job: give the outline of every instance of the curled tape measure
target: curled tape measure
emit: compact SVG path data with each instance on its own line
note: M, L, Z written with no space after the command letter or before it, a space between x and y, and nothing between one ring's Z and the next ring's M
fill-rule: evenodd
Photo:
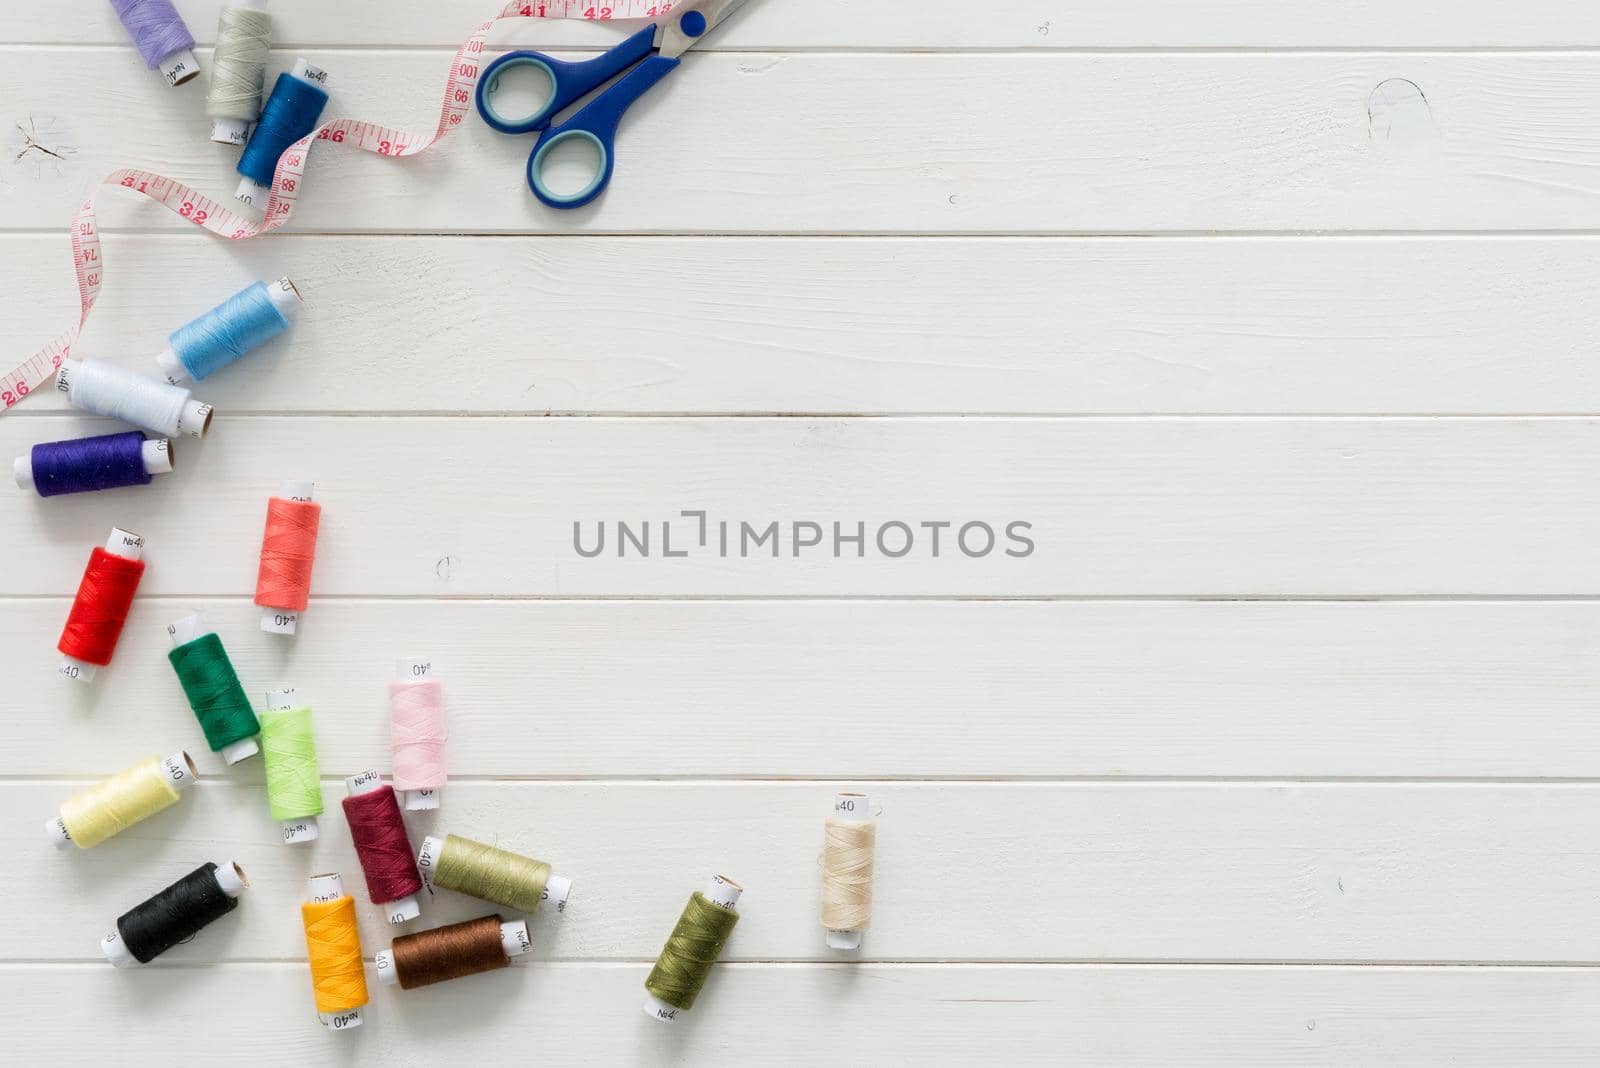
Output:
M654 18L673 9L671 0L612 0L607 5L581 0L513 1L492 19L478 27L456 53L445 87L438 125L433 132L409 131L354 119L330 120L284 151L278 162L261 222L174 180L146 170L122 169L109 174L81 205L71 224L70 238L80 299L80 321L0 377L0 402L8 409L48 380L68 357L99 294L105 272L93 198L103 187L121 187L140 193L209 232L233 240L250 239L283 226L293 213L313 141L329 141L384 156L411 156L424 152L462 124L471 109L488 32L500 20L573 18L600 21Z

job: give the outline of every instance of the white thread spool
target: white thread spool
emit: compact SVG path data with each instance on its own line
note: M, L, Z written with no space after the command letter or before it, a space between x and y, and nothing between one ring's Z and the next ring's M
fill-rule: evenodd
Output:
M418 852L417 864L425 885L431 890L433 886L432 875L444 848L445 839L435 836L425 836ZM552 872L548 877L542 901L554 907L559 914L563 914L572 886L572 880Z
M185 751L179 751L163 759L161 766L165 779L181 794L194 784L198 776L197 768L192 759ZM46 820L45 827L46 839L58 849L63 849L72 841L63 817L58 812L57 816Z
M422 681L432 677L431 657L412 657L398 660L396 664L396 677L398 681ZM408 811L425 811L438 809L441 805L443 787L431 789L404 791L404 808Z
M501 944L508 957L514 959L531 951L531 940L525 920L505 921L500 924ZM399 985L399 976L395 967L392 949L386 949L378 952L375 956L375 970L380 984L387 986Z
M214 628L207 627L201 614L193 613L168 625L167 630L174 648L196 640L214 632ZM228 744L219 752L226 764L231 766L259 753L259 746L256 736Z
M200 437L205 434L214 415L212 406L195 400L189 390L139 374L102 361L84 361L65 359L58 372L56 389L66 394L71 405L94 414L119 419L168 437L183 435Z
M304 300L290 278L285 276L270 282L264 282L269 300L291 325L295 322ZM170 345L155 356L155 360L167 383L181 387L191 380L189 373Z
M298 620L298 610L278 607L263 607L260 623L260 629L265 632L280 635L291 636L296 633ZM313 500L315 482L300 480L286 480L281 483L277 496L284 499L308 502Z
M385 910L389 924L396 925L410 921L420 915L420 906L414 894L384 903L375 903ZM351 797L376 791L384 785L378 772L370 770L346 779L347 792Z
M213 118L211 140L216 143L242 148L247 142L251 121L237 118ZM269 0L227 0L219 14L218 47L220 47L226 11L251 9L265 13L269 12L270 5ZM257 110L259 115L259 100Z
M249 885L248 879L243 869L236 862L218 863L212 874L219 888L230 898L238 898ZM101 948L108 961L118 968L126 967L139 963L125 944L118 929L114 929L101 940Z
M243 177L236 189L235 196L238 201L263 209L267 204L270 186L263 185L248 177ZM297 59L288 75L327 91L329 78L326 71L312 65L302 57Z
M284 844L302 844L317 840L321 834L317 814L297 818L280 821L281 837ZM266 705L269 710L278 711L304 707L304 702L299 701L295 687L288 687L267 692Z
M113 555L136 561L141 559L145 542L142 536L113 527L105 545L105 551ZM85 683L93 682L98 670L98 666L63 653L57 670L59 675Z
M712 905L725 910L733 910L744 891L740 885L721 875L714 875L703 894ZM642 1009L646 1015L663 1023L675 1023L679 1015L688 1011L668 1004L648 993Z
M860 823L872 822L868 795L850 792L843 792L835 795L833 806L833 817L843 822ZM861 947L863 930L851 929L831 929L825 929L825 942L830 949L856 950Z
M341 876L337 873L321 873L309 877L307 887L307 902L320 903L335 901L345 896ZM323 1026L336 1030L349 1030L360 1027L362 1023L362 1010L358 1007L342 1013L317 1013L317 1018Z
M170 473L173 469L173 450L169 438L146 439L141 446L141 458L145 472L152 475ZM14 459L13 472L18 489L27 490L35 488L34 475L30 451Z

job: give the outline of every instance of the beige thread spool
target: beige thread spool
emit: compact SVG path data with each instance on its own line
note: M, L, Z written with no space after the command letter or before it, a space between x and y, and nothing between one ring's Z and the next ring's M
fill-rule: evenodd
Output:
M875 852L876 824L870 813L869 799L865 794L846 792L835 795L833 813L825 823L824 848L821 865L821 924L826 930L825 939L829 948L845 950L860 949L864 931L870 923Z

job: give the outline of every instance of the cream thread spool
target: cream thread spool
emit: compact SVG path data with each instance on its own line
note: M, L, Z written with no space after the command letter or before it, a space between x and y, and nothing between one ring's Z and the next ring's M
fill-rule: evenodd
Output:
M287 275L270 282L263 282L269 301L292 326L302 309L304 301L297 288ZM186 384L192 380L189 372L173 348L169 345L155 356L155 361L166 382L171 385L186 388Z
M509 958L514 959L531 951L532 945L526 921L520 919L513 921L503 921L500 925L502 947ZM394 963L392 949L384 949L375 954L375 970L381 986L395 986L399 985L399 975Z
M219 888L230 898L237 899L249 885L243 869L235 862L218 863L212 874ZM101 949L108 961L119 969L140 964L123 940L119 930L114 930L101 939Z
M308 877L307 890L307 901L314 903L323 903L337 900L345 896L342 884L342 877L337 873L322 873ZM357 1007L341 1013L317 1013L317 1019L325 1027L339 1031L357 1029L363 1024L362 1007Z
M281 839L284 844L302 844L317 840L320 836L319 818L315 814L306 816L280 821ZM271 712L303 707L305 703L298 698L297 691L293 686L267 692L266 705Z
M433 872L443 851L445 843L444 839L436 836L425 836L418 852L417 862L424 884L431 892L433 888ZM558 914L563 914L572 886L572 880L552 872L547 879L541 901L555 908Z
M152 475L171 473L173 469L172 450L170 440L166 438L146 439L141 446L140 453L145 473ZM29 490L35 487L32 450L14 459L13 476L20 490Z
M113 526L104 547L106 552L133 561L141 560L145 540L141 536ZM93 682L99 666L69 655L62 654L57 671L60 676L87 683Z
M713 906L726 910L734 910L743 892L743 887L722 875L713 875L703 895ZM648 993L642 1008L645 1015L664 1023L676 1023L679 1016L689 1011L669 1004Z
M193 785L199 775L193 760L185 751L181 750L161 760L161 767L167 782L181 795ZM63 849L73 841L63 816L59 812L56 816L46 820L45 827L46 839L58 849Z
M397 925L417 918L420 914L420 906L415 893L378 905L384 910L390 924ZM346 779L347 794L353 796L374 792L384 786L381 776L375 771L368 771Z
M260 623L260 630L269 633L290 636L296 634L298 621L298 609L263 607ZM277 497L289 500L309 502L313 501L315 482L308 480L282 480Z
M829 822L838 822L858 825L873 824L869 798L863 794L843 791L835 796L832 816ZM825 940L828 948L844 950L856 950L860 948L865 926L857 928L825 928ZM824 924L829 911L828 869L824 866L822 895ZM871 906L872 873L869 865L866 876L867 909ZM841 887L839 893L846 893Z
M431 657L412 657L398 660L396 666L396 680L400 682L419 682L433 679ZM404 791L403 808L408 811L428 811L440 808L442 801L442 786L437 788Z
M119 419L164 436L204 436L215 413L211 405L195 400L189 390L101 361L65 359L59 368L56 389L66 395L73 406L93 414Z
M200 613L193 613L168 625L167 630L174 648L181 646L215 632L214 628L208 627ZM219 752L227 766L231 766L257 754L259 750L258 737L250 737L224 746Z

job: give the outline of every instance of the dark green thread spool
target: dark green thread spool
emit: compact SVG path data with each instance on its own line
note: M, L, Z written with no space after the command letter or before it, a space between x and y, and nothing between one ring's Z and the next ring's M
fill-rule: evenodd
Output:
M211 632L176 646L168 655L192 709L212 750L221 753L230 765L257 752L256 744L240 745L260 732L260 725L217 633Z

